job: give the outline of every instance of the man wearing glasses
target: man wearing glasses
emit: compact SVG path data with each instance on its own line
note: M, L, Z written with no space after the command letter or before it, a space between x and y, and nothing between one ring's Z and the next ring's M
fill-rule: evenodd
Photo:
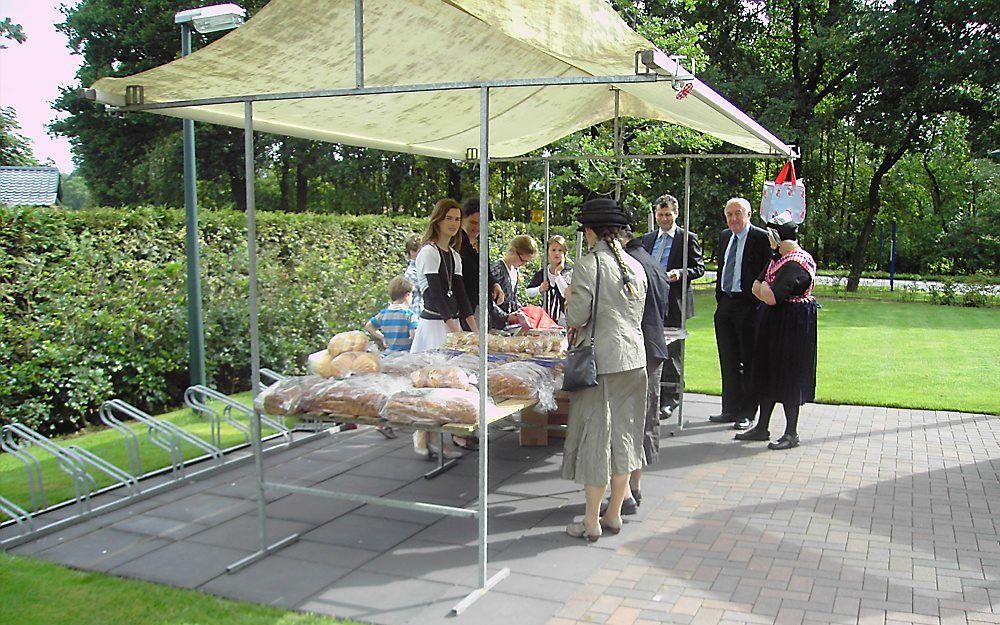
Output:
M519 274L518 269L535 258L538 252L538 246L532 237L528 235L520 235L512 238L502 259L491 264L490 269L490 279L498 284L504 295L503 303L499 304L491 300L489 314L489 329L504 329L507 325L519 323L521 304L517 295L517 287L519 280Z

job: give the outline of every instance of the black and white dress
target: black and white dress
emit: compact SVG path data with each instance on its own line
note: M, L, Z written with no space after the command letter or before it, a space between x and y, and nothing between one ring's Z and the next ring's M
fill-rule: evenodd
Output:
M464 319L472 314L463 279L461 256L453 249L443 250L433 243L423 246L418 253L416 260L418 287L423 297L423 309L420 314L411 352L420 352L442 347L449 330L445 320L454 319Z

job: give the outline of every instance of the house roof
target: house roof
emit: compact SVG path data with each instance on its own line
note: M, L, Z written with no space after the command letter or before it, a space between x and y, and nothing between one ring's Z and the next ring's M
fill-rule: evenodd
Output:
M59 170L55 167L39 166L0 166L0 205L17 206L50 206L58 203L58 197L60 178Z
M278 99L257 99L253 106L253 126L258 131L460 160L480 142L480 95L477 89L459 88L330 97L302 97L309 92L356 88L354 0L272 0L247 23L199 51L134 76L97 80L91 94L99 102L124 107L128 88L141 88L145 104L191 103L150 112L237 127L244 125L244 105L236 97L257 94L287 94ZM628 26L605 0L368 0L364 1L364 87L375 88L518 79L636 76L636 52L656 47ZM489 144L491 157L517 157L579 130L615 117L615 99L607 83L491 88ZM695 79L688 94L675 92L670 81L620 83L620 115L665 121L691 128L755 152L789 154L792 149L703 82ZM668 67L677 65L660 53ZM217 97L228 101L202 103Z

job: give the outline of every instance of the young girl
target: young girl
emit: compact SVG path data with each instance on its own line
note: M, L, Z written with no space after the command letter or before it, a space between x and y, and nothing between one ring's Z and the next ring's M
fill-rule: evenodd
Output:
M416 257L418 287L423 297L423 306L411 349L414 353L442 347L449 332L460 331L459 319L464 319L473 332L478 331L465 289L461 258L455 248L461 245L462 210L459 204L453 199L443 199L436 203L431 215L430 221L422 236L422 246ZM425 456L429 454L426 431L416 431L414 435L414 451ZM457 450L442 450L447 458L461 455Z
M526 294L531 297L542 295L542 307L556 323L565 327L566 294L571 280L572 268L566 265L565 259L568 253L568 248L565 238L559 235L555 235L549 239L547 247L547 256L548 264L536 272L526 288Z

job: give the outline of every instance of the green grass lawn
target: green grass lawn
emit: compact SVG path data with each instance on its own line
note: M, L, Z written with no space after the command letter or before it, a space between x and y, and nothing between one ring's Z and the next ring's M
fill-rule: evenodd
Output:
M199 592L115 577L98 573L80 572L31 558L15 557L0 553L0 614L7 625L50 625L54 624L99 625L330 625L355 623L314 615L291 612L271 607L227 600Z
M1000 393L997 389L1000 371L1000 309L950 307L923 303L833 298L820 294L818 298L823 307L819 314L818 341L817 402L824 403L887 406L1000 414ZM721 383L712 317L715 309L714 292L706 290L696 293L696 316L689 321L690 336L686 352L688 391L715 394L721 393Z

